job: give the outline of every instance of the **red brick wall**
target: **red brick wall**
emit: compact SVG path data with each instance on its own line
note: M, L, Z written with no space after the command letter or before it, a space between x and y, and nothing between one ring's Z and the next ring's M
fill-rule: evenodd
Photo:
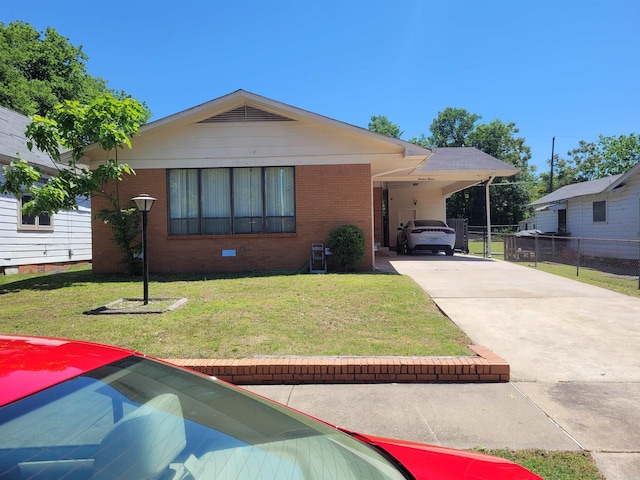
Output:
M320 242L327 243L329 231L339 225L347 223L358 225L367 235L365 258L356 266L360 270L372 270L373 266L371 233L372 229L370 168L368 164L352 165L331 165L297 166L295 170L296 180L296 233L290 234L215 235L199 236L169 236L167 226L167 200L166 171L162 169L137 170L137 175L128 178L119 184L119 194L124 206L130 198L142 193L146 193L158 199L148 217L148 242L149 268L152 273L173 272L241 271L306 268L309 257L311 243ZM112 243L109 225L93 220L93 270L99 273L123 272L122 255ZM103 198L95 197L91 203L94 212L109 205ZM222 257L222 250L235 250L236 257Z
M32 274L52 272L64 270L70 268L68 267L87 265L91 262L87 261L79 261L77 262L71 261L67 262L61 262L49 263L33 264L21 265L17 266L18 272L20 274ZM14 267L4 267L7 268L16 268ZM0 274L2 274L1 270Z

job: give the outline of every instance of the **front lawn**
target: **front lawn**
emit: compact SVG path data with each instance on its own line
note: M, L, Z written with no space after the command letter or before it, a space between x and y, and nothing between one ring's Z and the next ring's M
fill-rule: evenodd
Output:
M82 313L122 298L142 296L142 280L121 276L96 276L87 268L53 274L0 276L0 332L67 337L120 345L162 358L243 358L262 355L446 356L471 355L466 346L471 342L452 322L441 313L429 297L408 277L390 274L274 274L262 276L231 276L214 278L202 276L152 276L149 288L150 298L167 297L186 297L189 301L179 309L160 314L88 315Z

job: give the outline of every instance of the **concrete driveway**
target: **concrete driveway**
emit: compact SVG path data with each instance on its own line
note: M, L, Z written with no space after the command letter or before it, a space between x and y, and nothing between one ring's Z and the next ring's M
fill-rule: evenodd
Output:
M491 349L510 363L512 382L508 384L338 385L256 386L250 389L338 425L367 433L462 448L539 448L551 450L589 450L608 480L638 479L640 470L640 300L515 264L469 256L417 255L377 259L380 268L412 277L433 299L442 311L476 343Z
M463 256L423 256L392 259L390 263L399 273L412 277L433 299L442 311L450 318L476 343L487 347L510 362L512 384L583 448L592 451L601 470L610 479L634 479L639 477L640 467L640 298L635 298L542 272L530 267L500 261Z

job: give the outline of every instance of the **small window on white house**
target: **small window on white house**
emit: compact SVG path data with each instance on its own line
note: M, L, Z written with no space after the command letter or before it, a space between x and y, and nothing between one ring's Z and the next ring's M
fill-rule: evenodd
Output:
M18 218L18 225L20 230L40 230L53 231L53 223L52 219L48 213L43 213L37 216L28 215L22 212L22 206L32 199L29 195L23 195L19 203Z
M601 223L606 222L606 201L597 201L593 203L593 223Z

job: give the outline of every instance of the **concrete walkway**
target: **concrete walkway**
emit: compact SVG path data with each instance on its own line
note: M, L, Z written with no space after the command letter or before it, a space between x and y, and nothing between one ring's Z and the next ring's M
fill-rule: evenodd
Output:
M410 276L430 295L442 311L476 343L491 349L510 363L512 383L502 384L418 384L255 386L249 389L338 425L368 433L462 448L539 448L551 450L591 450L602 473L610 480L639 478L640 467L640 300L510 263L467 256L418 255L377 260L379 268Z

